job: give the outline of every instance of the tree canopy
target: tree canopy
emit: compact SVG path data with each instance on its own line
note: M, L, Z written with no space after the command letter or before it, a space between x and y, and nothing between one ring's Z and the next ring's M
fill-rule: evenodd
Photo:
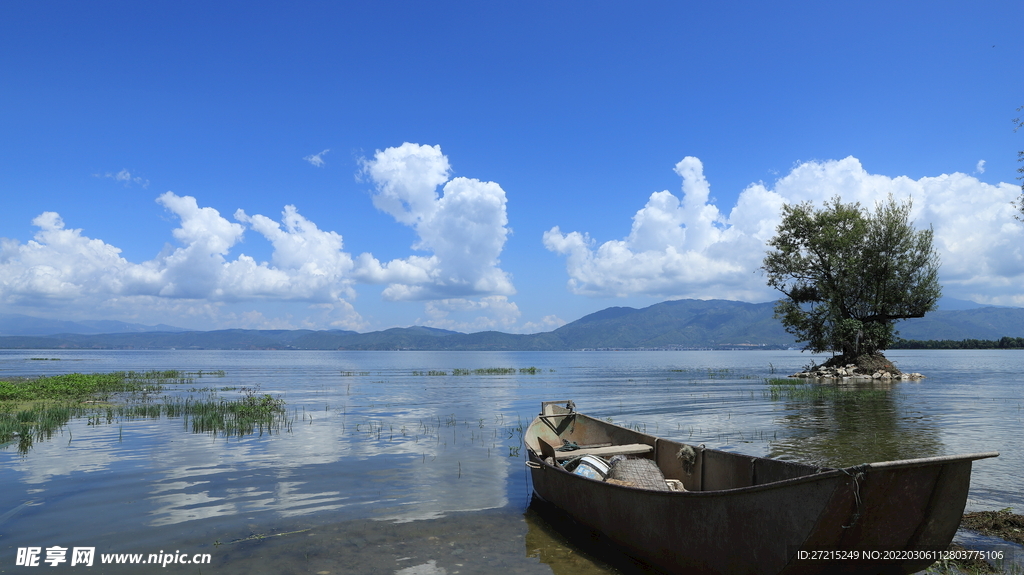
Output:
M891 196L870 213L857 203L843 204L837 196L817 210L810 201L783 207L783 218L762 265L770 285L786 296L776 304L775 313L789 332L806 344L805 349L815 352L837 352L849 358L885 350L895 341L894 321L922 316L935 308L942 291L938 282L939 257L932 247L932 229L916 231L908 220L912 202L897 203Z

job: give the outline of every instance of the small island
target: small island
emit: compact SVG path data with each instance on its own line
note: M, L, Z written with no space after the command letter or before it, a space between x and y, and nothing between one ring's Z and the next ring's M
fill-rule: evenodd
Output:
M925 377L919 373L903 373L890 361L883 355L879 353L862 355L850 361L844 356L837 356L818 366L811 366L803 371L789 376L794 378L835 379L845 380L849 379L890 381L901 380L919 380Z
M869 213L857 203L843 204L837 196L817 210L810 202L784 206L782 219L762 265L770 286L785 294L775 307L775 316L798 341L806 342L804 349L817 353L830 352L838 354L820 366L812 366L793 377L824 379L876 379L885 380L922 379L919 373L904 374L880 353L896 342L895 321L919 317L936 309L941 290L938 280L939 257L933 247L931 230L915 230L909 220L912 202L897 203L891 196Z

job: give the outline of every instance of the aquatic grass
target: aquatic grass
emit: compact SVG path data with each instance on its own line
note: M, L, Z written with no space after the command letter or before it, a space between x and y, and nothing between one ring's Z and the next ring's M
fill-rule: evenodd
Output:
M193 384L196 377L201 377L194 373L182 372L178 370L152 370L145 372L141 372L130 371L125 373L125 378L129 381L156 386Z
M139 379L130 379L124 371L107 374L82 374L76 373L44 377L19 381L0 381L0 401L71 400L83 400L87 397L118 392L141 391L147 384Z
M456 376L483 375L513 375L517 373L534 375L539 373L543 373L543 369L532 366L524 368L504 367L493 367L472 369L456 368L452 370L452 375ZM430 371L425 375L448 375L444 371L438 372ZM424 375L423 371L413 371L413 376Z
M228 437L236 436L240 437L251 434L273 433L288 425L283 399L273 397L269 394L261 394L258 385L253 388L243 388L243 398L230 401L194 401L190 398L182 401L168 403L168 413L182 417L186 427L191 427L192 433L222 433Z
M211 399L197 400L190 396L184 399L164 397L162 402L151 401L148 395L162 389L164 384L192 383L196 377L224 377L224 370L187 372L176 370L152 371L143 372L116 372L108 374L69 374L31 379L19 378L13 381L0 381L0 446L17 440L20 453L27 454L34 441L49 439L73 418L86 417L89 427L136 419L183 418L185 427L196 433L221 433L229 437L268 433L291 428L284 409L284 400L260 392L259 385L241 388L242 397L234 400L215 399L215 388L191 388L191 392L207 392ZM97 399L105 399L114 393L125 394L120 405L100 405ZM119 431L119 439L123 437L123 426Z
M121 420L169 418L182 418L184 428L189 429L194 433L223 434L228 437L240 437L251 434L271 433L289 427L283 399L275 398L268 394L252 394L236 400L196 400L191 397L183 399L168 399L161 403L143 403L118 406L109 410Z
M806 383L804 380L797 378L764 378L764 382L767 384L777 386L784 386L788 385L792 386L797 385L802 385Z
M13 380L0 381L0 401L83 401L88 398L104 399L115 393L150 393L160 391L164 385L192 384L196 378L208 376L221 377L225 375L224 370L187 372L176 370L154 370L145 372L123 371L104 374L91 374L73 373L28 379L20 378Z
M805 401L837 400L848 401L869 401L887 398L890 390L858 385L847 385L835 383L824 383L808 382L798 379L764 378L768 388L762 392L763 397L776 401L780 400Z
M474 375L509 375L517 373L515 368L492 367L490 368L481 368L473 370Z
M254 394L236 400L198 401L191 398L164 401L159 403L139 402L114 406L98 407L79 404L37 404L29 409L12 410L8 409L0 410L0 446L17 440L19 453L27 454L34 442L50 439L73 418L87 417L87 425L96 426L140 419L182 418L184 427L195 433L223 434L228 437L240 437L251 434L275 433L290 427L284 408L284 400L265 394Z
M49 439L57 432L65 426L72 417L79 416L86 411L84 407L67 404L58 404L50 405L38 404L28 409L14 410L0 410L0 445L7 444L17 439L19 453L26 455L34 442Z

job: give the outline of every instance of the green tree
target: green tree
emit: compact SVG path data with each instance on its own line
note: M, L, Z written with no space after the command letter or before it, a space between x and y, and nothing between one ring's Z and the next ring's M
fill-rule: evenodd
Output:
M837 352L850 359L884 350L895 341L894 321L921 316L934 309L942 292L937 279L940 259L932 247L932 229L916 231L908 220L912 202L897 203L891 196L870 214L859 203L843 204L837 196L816 210L810 202L784 206L782 220L761 268L765 272L769 285L786 295L775 305L775 315L799 341L806 342L805 349L815 352Z

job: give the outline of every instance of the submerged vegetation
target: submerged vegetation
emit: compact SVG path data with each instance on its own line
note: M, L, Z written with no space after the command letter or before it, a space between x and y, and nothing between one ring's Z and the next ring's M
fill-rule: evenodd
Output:
M284 409L284 400L265 394L260 394L257 389L243 388L244 397L236 400L195 400L191 397L184 399L168 399L161 403L144 403L111 407L96 416L106 416L107 423L144 418L182 418L184 427L195 433L208 433L239 437L254 433L261 435L286 428L291 424Z
M842 400L860 401L884 398L888 395L889 391L872 383L856 383L850 384L810 382L804 379L778 378L765 378L767 389L762 393L763 397L776 401L780 400L801 401Z
M172 370L142 372L124 371L105 374L86 374L76 373L10 381L0 381L0 402L13 401L19 402L47 400L70 401L82 401L86 399L108 399L113 393L144 393L160 391L163 385L193 384L196 378L207 377L224 377L224 370L188 372Z
M0 381L0 447L17 440L18 451L26 454L34 442L50 439L62 430L72 418L88 417L88 425L112 424L142 418L182 418L184 426L195 433L223 434L228 437L270 433L291 425L284 408L284 400L260 392L259 386L241 388L242 397L234 400L216 399L212 388L194 389L188 391L208 391L209 399L201 400L163 396L160 401L152 401L152 395L164 390L164 386L193 384L198 377L225 377L224 370L187 372L175 370L142 372L117 372L106 374L71 374ZM229 387L221 390L235 390Z
M103 374L76 373L34 378L17 378L0 381L0 449L16 445L19 452L25 454L38 442L65 436L68 442L75 440L66 425L73 419L86 419L89 426L120 425L119 440L126 422L144 419L180 419L186 431L239 438L251 434L260 435L291 431L297 422L313 424L314 413L302 408L286 411L283 399L261 392L259 384L251 387L197 386L197 380L206 377L225 377L224 370L206 371L153 370L143 372L125 371ZM418 428L372 421L355 425L355 432L391 442L399 438L411 438L416 441L430 437L437 443L456 443L456 436L447 437L440 429L456 427L455 415L450 415L432 425L422 422ZM491 442L486 450L489 456L506 450L509 457L521 457L523 426L521 419L509 426L500 415L495 419L496 428L487 433ZM413 376L486 376L533 375L550 371L531 366L522 368L506 367L412 371ZM484 422L481 418L469 436L470 443L484 440ZM371 376L367 371L341 371L340 375L347 378ZM240 392L235 399L218 398L218 392ZM459 428L470 423L459 421ZM351 383L346 393L351 394Z
M997 537L1013 542L1019 545L1024 545L1024 515L1012 513L1012 508L1006 508L996 511L984 511L965 513L960 526L985 535Z
M0 446L16 439L18 443L19 452L26 453L31 447L34 441L41 441L49 439L73 417L81 417L86 411L84 407L65 404L63 405L37 405L27 409L7 411L0 407Z
M67 401L81 401L87 398L105 398L113 393L154 391L157 384L148 382L142 377L130 377L125 371L107 374L82 374L76 373L16 381L0 381L0 401L39 401L44 400Z
M495 367L471 369L466 369L456 368L451 371L451 375L455 376L484 375L507 375L524 374L535 375L539 373L544 373L543 369L532 366L525 368L501 367ZM441 370L430 370L426 371L414 370L412 376L446 376L450 374L447 371Z

